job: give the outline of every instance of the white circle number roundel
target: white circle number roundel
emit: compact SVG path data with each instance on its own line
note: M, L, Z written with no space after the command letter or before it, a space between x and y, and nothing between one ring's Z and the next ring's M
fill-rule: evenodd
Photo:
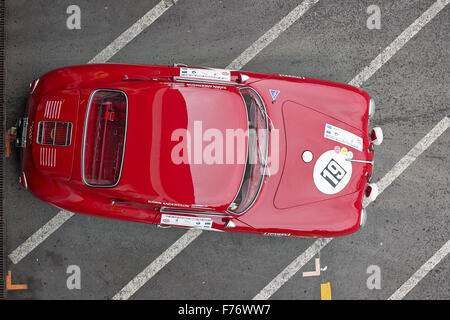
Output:
M314 166L313 175L314 182L316 186L322 193L329 194L335 194L343 190L350 180L352 173L352 165L351 161L347 161L345 156L341 153L338 153L333 149L322 154L317 160Z

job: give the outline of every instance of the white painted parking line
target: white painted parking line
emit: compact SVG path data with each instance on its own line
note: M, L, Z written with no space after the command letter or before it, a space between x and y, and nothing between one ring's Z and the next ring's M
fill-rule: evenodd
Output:
M112 57L143 31L148 27L174 4L171 2L167 2L162 0L129 28L125 31L91 60L87 63L103 63L107 61Z
M287 29L309 10L313 6L320 0L306 0L296 7L292 11L265 33L241 54L227 66L227 69L239 70L271 43L282 33Z
M446 116L415 145L401 160L397 162L389 172L381 179L376 183L378 187L380 193L382 193L403 171L413 162L440 136L447 130L450 124L450 119ZM369 205L365 202L365 206Z
M323 249L333 238L323 238L317 240L307 249L299 256L293 261L279 274L262 290L252 299L254 300L267 300L271 296L293 276L307 263Z
M265 47L273 41L285 30L302 16L313 5L320 0L316 0L312 1L308 0L303 2L295 8L277 24L270 29L230 64L225 68L228 69L239 70L249 61L254 57ZM171 252L171 254L167 254L163 258L156 262L159 258L151 263L151 264L128 283L113 299L128 299L160 270L174 258L179 253L200 235L203 232L200 230L196 230L195 236L190 236L185 238L182 243L182 247L180 247L179 239L166 250L166 252ZM190 232L189 230L183 237Z
M356 86L360 86L366 81L397 52L430 21L447 5L449 4L450 0L438 0L432 5L418 18L406 29L387 47L365 68L355 77L348 83L351 85Z
M450 240L448 240L434 255L413 274L399 289L397 289L395 293L390 296L388 300L400 300L404 298L435 266L444 258L449 254L450 250Z
M54 232L64 223L75 214L67 211L61 211L55 216L17 248L12 252L8 256L13 263L16 264L19 262L33 250L46 239Z
M92 59L87 63L104 63L106 62L132 40L155 21L168 9L174 4L171 2L162 1L150 10L140 19L124 32L110 44ZM61 211L42 227L38 230L8 256L15 265L19 262L55 231L65 222L75 214L65 211Z
M174 243L164 252L140 273L135 277L123 288L112 298L115 300L126 300L128 299L166 265L176 256L183 250L203 232L198 229L191 229L182 236Z
M379 193L380 194L407 168L416 160L418 156L424 152L436 139L444 133L449 126L450 121L449 121L448 117L445 117L424 137L399 161L394 166L376 185L380 184ZM303 253L290 264L257 294L253 299L260 300L269 299L272 295L304 266L308 262L328 244L334 238L326 238L324 239L318 239ZM363 206L366 207L371 203L364 202ZM308 255L304 253L309 252Z

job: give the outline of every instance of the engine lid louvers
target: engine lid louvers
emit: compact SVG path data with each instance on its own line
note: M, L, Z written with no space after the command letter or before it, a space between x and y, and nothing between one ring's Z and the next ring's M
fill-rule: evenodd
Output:
M44 114L44 118L51 119L59 119L61 112L62 105L63 101L61 100L50 100L46 102Z
M56 90L43 95L37 107L34 118L28 120L35 125L29 131L27 148L31 147L34 165L39 172L47 177L58 179L70 179L72 175L76 142L78 113L80 100L80 90Z
M39 151L39 164L44 167L56 167L56 163L57 157L56 159L57 153L56 148L45 147L41 147Z

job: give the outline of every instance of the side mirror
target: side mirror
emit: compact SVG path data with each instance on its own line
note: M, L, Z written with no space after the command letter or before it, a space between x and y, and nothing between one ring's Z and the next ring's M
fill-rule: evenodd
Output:
M239 83L243 83L247 81L249 78L250 77L244 74L239 73L238 76L238 81Z

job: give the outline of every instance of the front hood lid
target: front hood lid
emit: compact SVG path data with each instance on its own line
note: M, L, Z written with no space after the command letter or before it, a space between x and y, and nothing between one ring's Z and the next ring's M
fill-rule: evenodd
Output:
M274 200L275 207L282 209L293 207L330 199L363 190L367 181L365 174L369 169L370 164L366 163L348 161L347 157L351 156L356 160L372 160L373 155L368 152L369 138L359 130L341 121L306 106L287 100L282 107L283 118L286 136L286 155L281 179Z

